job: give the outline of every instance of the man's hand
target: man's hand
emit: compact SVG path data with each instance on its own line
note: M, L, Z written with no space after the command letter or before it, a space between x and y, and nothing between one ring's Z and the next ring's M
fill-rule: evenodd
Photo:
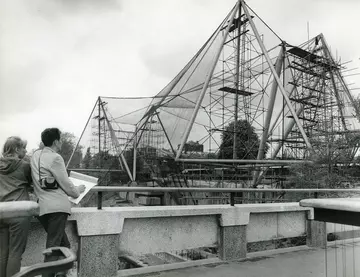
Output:
M80 185L76 187L78 191L80 194L84 192L86 187L84 186L86 185Z

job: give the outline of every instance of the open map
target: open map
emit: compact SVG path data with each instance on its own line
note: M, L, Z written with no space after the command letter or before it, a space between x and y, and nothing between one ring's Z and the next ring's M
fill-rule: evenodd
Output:
M69 178L75 186L84 185L86 187L84 192L80 194L81 195L77 198L75 198L69 197L69 199L72 203L79 204L80 202L83 198L91 189L93 187L97 184L98 178L79 173L72 171L71 170Z

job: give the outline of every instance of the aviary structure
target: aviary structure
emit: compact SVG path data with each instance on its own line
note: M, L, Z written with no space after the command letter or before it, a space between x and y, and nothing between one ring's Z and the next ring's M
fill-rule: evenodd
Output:
M194 175L196 180L207 179L210 185L222 185L259 186L269 174L269 169L283 168L295 163L307 163L313 156L322 157L329 163L346 163L351 162L358 148L357 137L359 126L359 109L342 75L343 66L333 58L324 36L320 34L301 45L294 46L280 38L244 1L240 0L236 4L196 54L184 67L156 96L147 98L129 98L99 97L90 116L78 145L88 149L93 159L107 153L110 163L102 159L85 169L83 164L81 170L109 173L119 171L125 181L134 181L162 175L166 172L174 175L181 172ZM342 152L341 160L331 159L335 154ZM182 184L191 185L186 177ZM146 168L149 175L143 175Z

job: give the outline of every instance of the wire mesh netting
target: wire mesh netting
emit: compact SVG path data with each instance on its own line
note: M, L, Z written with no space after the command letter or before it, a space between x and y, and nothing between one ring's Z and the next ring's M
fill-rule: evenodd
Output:
M218 175L215 168L227 168L229 175L232 168L239 168L236 163L229 166L226 160L305 159L314 154L325 159L331 152L338 162L351 161L358 148L357 140L359 125L359 112L341 72L344 67L332 57L323 35L319 35L299 46L294 46L284 42L243 2L238 2L202 47L171 82L153 97L131 98L99 97L79 142L84 150L84 157L80 167L99 173L104 169L103 176L114 175L125 183L165 172L175 174L180 172L170 171L175 158L204 159L215 159L215 165L202 168L197 164L191 173L199 173L209 169L212 174L205 174L209 179L224 179L225 169ZM267 169L248 165L240 169L244 178L237 178L236 183L243 181L242 186L249 186L248 180L262 175Z

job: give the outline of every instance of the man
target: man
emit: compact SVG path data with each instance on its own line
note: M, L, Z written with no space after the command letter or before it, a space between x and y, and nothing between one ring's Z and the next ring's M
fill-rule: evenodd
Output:
M71 212L71 205L68 196L76 198L85 190L85 186L74 186L68 177L63 158L58 153L61 148L61 131L57 128L47 128L41 134L41 138L44 148L35 151L31 158L31 171L34 187L34 191L37 197L40 208L40 214L38 218L47 233L46 248L60 246L70 248L70 244L67 236L65 230L67 219ZM45 256L45 262L57 260L59 257L49 256ZM54 277L56 274L43 274L43 277ZM66 276L62 273L56 276Z

